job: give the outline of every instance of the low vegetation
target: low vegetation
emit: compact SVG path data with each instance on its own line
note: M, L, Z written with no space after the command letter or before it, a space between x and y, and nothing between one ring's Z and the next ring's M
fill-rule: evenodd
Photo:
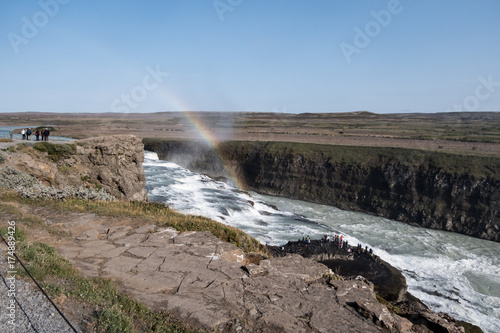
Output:
M29 174L18 171L18 170L6 167L0 170L0 187L8 189L12 189L16 192L21 194L21 197L35 199L39 198L50 199L66 200L69 198L74 198L94 200L111 201L116 200L116 198L100 188L95 189L82 186L77 187L69 186L59 188L42 184L39 180Z
M76 151L76 144L55 144L48 142L38 142L33 145L33 148L39 151L47 153L49 158L53 161L56 162L62 159L67 158L74 154Z

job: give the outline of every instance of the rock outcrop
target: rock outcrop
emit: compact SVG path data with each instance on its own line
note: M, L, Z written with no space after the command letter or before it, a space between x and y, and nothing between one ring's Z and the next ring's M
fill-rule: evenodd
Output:
M59 188L84 186L103 190L120 200L148 201L148 197L145 188L145 176L143 167L144 155L143 145L140 138L128 135L111 136L94 138L79 141L54 143L50 142L27 142L17 146L13 146L4 153L4 167L12 168L33 176L44 184Z
M222 142L214 149L199 143L187 142L145 140L145 149L157 152L160 158L176 162L190 169L216 175L225 175L229 173L249 188L261 193L331 205L348 210L360 211L428 228L444 230L500 242L500 158L452 155L443 153L391 148L347 147L297 144L273 142Z
M461 329L457 327L457 323L454 319L443 313L435 313L407 291L406 279L401 272L375 255L362 249L346 245L340 248L337 241L327 241L323 240L312 240L306 243L302 241L290 241L284 245L267 247L274 256L284 256L292 254L299 254L304 257L313 259L322 263L342 277L340 281L332 278L329 282L343 297L345 292L352 297L356 297L361 295L346 289L352 286L344 281L361 281L369 285L371 290L375 291L378 300L383 303L398 315L388 316L385 308L367 298L350 298L347 302L357 311L381 326L389 324L393 329L396 322L396 332L414 331L421 332L453 332ZM398 317L408 318L407 322Z
M287 254L299 254L306 258L310 258L324 264L342 276L354 278L358 276L362 276L366 278L374 285L376 293L386 300L393 302L399 302L407 299L407 287L406 280L401 272L377 256L361 248L353 247L345 243L341 248L338 241L327 241L323 240L310 240L307 244L302 241L290 241L286 244L278 246L267 246L273 256L283 256Z
M148 197L145 187L145 177L143 168L144 156L144 146L140 138L132 135L117 135L113 136L100 137L76 141L76 153L74 157L75 162L74 166L80 169L84 178L87 176L90 181L98 182L106 191L121 200L147 201Z

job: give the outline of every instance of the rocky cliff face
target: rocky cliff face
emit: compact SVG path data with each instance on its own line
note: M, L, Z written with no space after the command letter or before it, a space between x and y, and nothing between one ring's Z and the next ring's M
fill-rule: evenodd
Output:
M92 188L102 189L120 200L147 201L148 197L145 188L145 177L142 164L144 160L143 145L140 138L128 135L101 137L65 143L38 142L40 143L23 142L24 145L13 146L3 153L4 159L3 167L12 168L30 175L34 177L44 184L59 189L70 187L75 188L81 186Z
M118 199L122 200L147 201L148 197L145 187L145 179L144 170L142 165L144 161L144 146L139 137L128 135L118 135L112 136L93 138L82 140L76 142L76 153L73 157L76 165L80 167L82 172L89 180L97 182L107 191Z
M342 209L360 211L424 227L455 232L500 242L500 164L498 160L400 149L375 149L356 147L341 147L272 143L225 142L219 145L216 150L193 143L181 142L146 142L145 149L157 152L162 159L173 160L189 168L215 175L231 173L236 176L249 188L261 193L280 196L336 206Z

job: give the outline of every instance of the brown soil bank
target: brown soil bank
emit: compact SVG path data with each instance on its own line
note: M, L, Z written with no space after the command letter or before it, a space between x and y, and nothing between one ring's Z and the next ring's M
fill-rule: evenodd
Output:
M277 142L222 142L215 148L204 146L199 142L185 141L172 141L144 139L145 149L158 152L160 159L173 161L191 169L217 175L237 177L244 186L261 193L331 205L348 210L360 211L428 228L450 231L499 242L500 240L500 158L494 157L463 155L408 149L377 147L339 146Z

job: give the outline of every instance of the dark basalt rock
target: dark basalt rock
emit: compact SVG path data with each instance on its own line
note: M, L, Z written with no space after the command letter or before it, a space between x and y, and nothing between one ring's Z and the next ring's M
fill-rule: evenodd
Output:
M390 332L483 332L480 328L471 324L457 321L444 313L434 313L418 299L407 291L406 279L401 272L368 250L343 244L342 248L337 241L330 242L325 239L321 240L308 240L289 241L286 245L276 246L268 246L269 251L275 256L281 257L291 254L299 254L305 257L314 259L320 262L347 281L363 281L371 285L379 300L386 304L394 313L394 318L407 318L407 327L404 321L399 320L398 325L391 325ZM347 305L366 318L371 318L373 322L380 326L385 327L390 322L382 320L383 314L375 305L362 298L357 298L356 294L351 292L349 298L345 300ZM331 280L329 282L339 294L343 295L345 286L342 282ZM332 259L322 260L326 258L334 258Z
M354 278L358 276L363 276L374 285L374 289L377 294L388 301L396 302L406 300L407 287L406 280L400 271L395 268L375 255L368 252L365 249L344 245L341 249L338 242L321 240L310 240L310 242L300 240L298 241L290 241L286 244L281 246L268 246L269 251L275 256L283 256L289 253L299 254L307 258L311 258L324 264L337 274L347 277Z

